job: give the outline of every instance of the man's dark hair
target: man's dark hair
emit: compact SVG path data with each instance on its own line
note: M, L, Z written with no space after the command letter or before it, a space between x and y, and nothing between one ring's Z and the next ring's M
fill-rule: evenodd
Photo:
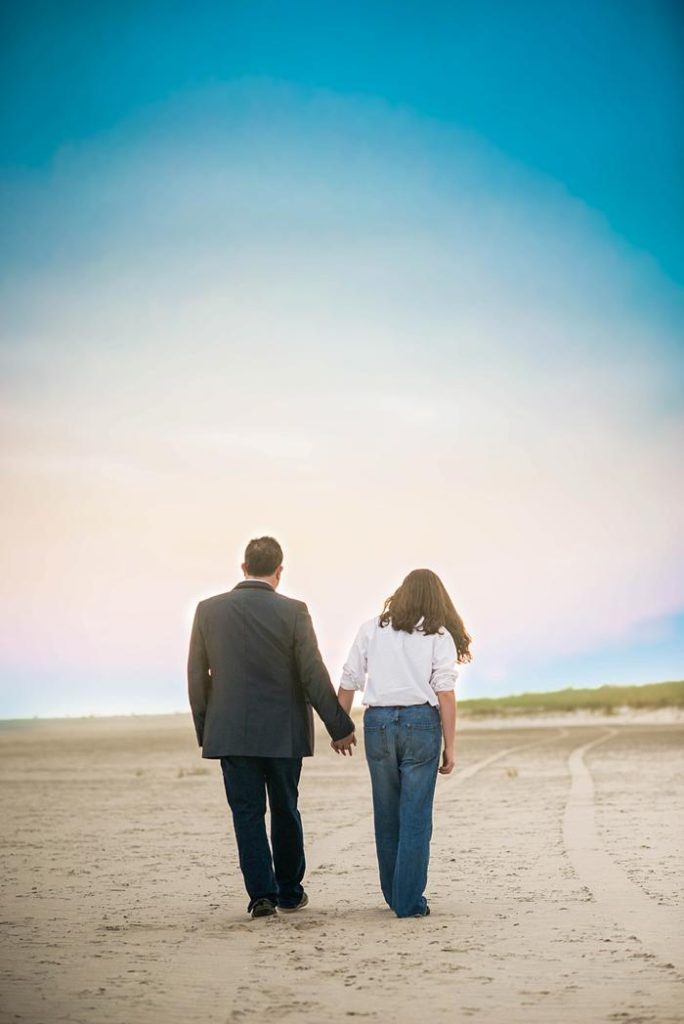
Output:
M283 562L283 552L279 543L273 537L262 537L251 540L248 544L245 551L245 566L248 575L256 577L270 577Z

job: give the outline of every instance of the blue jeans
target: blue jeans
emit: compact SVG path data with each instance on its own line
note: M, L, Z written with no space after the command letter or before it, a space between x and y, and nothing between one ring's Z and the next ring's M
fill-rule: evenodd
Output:
M304 891L301 884L305 870L302 823L298 809L298 786L302 765L302 758L278 758L235 756L223 756L221 760L226 795L232 812L240 865L249 899L248 911L258 899L265 898L282 907L294 907L300 902ZM271 815L271 847L267 837L265 821L267 794Z
M426 704L397 708L370 707L364 714L365 749L372 785L375 837L381 887L385 900L399 918L424 914L427 904L424 894L427 879L434 793L441 752L441 719L437 708Z

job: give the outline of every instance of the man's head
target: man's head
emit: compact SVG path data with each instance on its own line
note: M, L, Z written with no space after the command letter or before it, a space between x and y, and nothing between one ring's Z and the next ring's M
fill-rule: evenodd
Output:
M283 552L278 542L273 537L262 537L251 540L246 547L242 569L245 576L261 579L276 587L279 583L282 572Z

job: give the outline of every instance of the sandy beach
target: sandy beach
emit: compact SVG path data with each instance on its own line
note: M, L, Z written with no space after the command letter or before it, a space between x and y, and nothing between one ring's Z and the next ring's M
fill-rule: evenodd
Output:
M125 1024L296 1021L315 1023L357 1020L407 1023L456 1021L663 1024L684 1020L684 954L681 879L684 726L588 720L496 728L494 723L469 725L459 731L456 773L438 783L430 881L431 918L399 921L384 907L377 884L367 770L361 750L351 761L335 755L320 736L316 758L305 760L301 806L307 840L309 908L297 915L253 922L248 917L218 762L201 761L188 716L7 723L0 728L0 775L3 815L1 1020L41 1024Z

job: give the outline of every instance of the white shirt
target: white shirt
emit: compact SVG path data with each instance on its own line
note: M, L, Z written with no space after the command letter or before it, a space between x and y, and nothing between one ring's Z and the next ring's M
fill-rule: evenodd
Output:
M446 628L437 634L426 635L416 628L412 633L396 630L389 624L381 628L378 617L364 623L359 630L343 669L340 685L343 689L364 691L363 704L369 706L415 705L427 702L434 706L438 705L437 693L455 690L457 651L453 638Z

